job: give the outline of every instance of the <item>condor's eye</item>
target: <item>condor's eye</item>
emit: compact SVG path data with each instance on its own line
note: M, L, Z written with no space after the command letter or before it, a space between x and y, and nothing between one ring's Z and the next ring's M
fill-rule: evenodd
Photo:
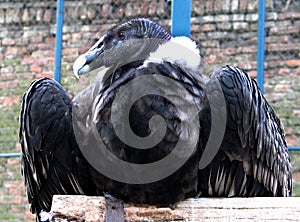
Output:
M118 33L118 37L120 40L124 40L126 38L126 34L124 32L120 32Z

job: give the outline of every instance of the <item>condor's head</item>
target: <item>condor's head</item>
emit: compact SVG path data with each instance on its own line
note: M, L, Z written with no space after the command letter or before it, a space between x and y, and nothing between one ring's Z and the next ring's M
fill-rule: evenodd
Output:
M171 39L171 35L159 25L148 19L141 18L139 19L133 19L125 23L116 26L107 31L88 51L77 58L73 66L73 70L76 77L96 69L104 66L106 67L115 69L125 64L137 61L143 61L148 57L150 53L155 51L159 45Z

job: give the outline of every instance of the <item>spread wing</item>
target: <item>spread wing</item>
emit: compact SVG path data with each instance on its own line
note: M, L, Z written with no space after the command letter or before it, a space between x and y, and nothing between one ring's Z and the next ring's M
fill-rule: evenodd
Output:
M43 78L33 82L23 97L22 106L20 116L20 130L19 134L22 151L22 174L32 212L39 214L41 210L49 211L51 207L52 197L55 194L80 194L92 192L92 188L88 181L89 179L87 168L87 164L83 158L75 139L72 126L72 101L67 93L58 83L51 79L47 78Z
M224 138L218 153L210 165L200 172L200 187L207 195L224 196L291 196L292 184L291 166L283 128L279 119L260 91L255 81L251 79L244 71L236 67L230 66L226 66L219 69L212 74L211 79L216 78L219 80L225 97L227 110L227 124Z

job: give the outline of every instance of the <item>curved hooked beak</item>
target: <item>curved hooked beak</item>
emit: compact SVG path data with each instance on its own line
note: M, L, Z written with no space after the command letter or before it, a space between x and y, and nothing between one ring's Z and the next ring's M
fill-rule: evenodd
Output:
M99 39L87 52L79 56L75 61L73 65L73 72L76 78L79 79L79 75L81 75L91 71L103 65L100 61L96 62L97 58L103 53L104 49L104 45L103 41L106 36L105 35Z

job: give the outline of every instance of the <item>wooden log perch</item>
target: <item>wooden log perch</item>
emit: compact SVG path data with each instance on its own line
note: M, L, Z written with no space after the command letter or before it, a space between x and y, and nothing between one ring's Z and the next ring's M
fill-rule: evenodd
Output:
M108 204L107 198L102 197L58 195L53 197L52 211L55 221L87 221L91 222L98 221L106 221L113 222L130 221L134 222L147 221L208 221L212 222L219 221L278 221L300 221L300 197L291 197L287 198L277 197L236 198L205 198L191 199L178 203L174 209L168 208L158 208L154 206L126 204L122 204L121 215L116 214L108 219L108 214L112 214L120 208L113 203ZM117 215L119 217L113 217Z

